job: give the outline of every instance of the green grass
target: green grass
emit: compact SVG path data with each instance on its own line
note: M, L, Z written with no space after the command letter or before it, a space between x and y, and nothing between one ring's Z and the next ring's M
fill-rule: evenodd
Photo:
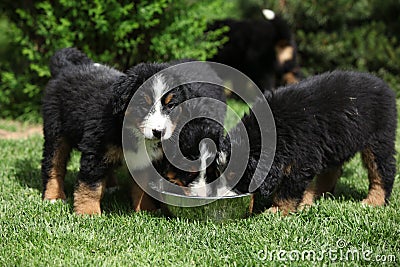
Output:
M79 158L77 153L73 155L66 180L67 204L60 203L52 204L41 200L40 160L43 140L39 135L25 140L0 140L0 266L33 265L46 266L50 265L63 266L77 265L82 266L161 266L165 265L184 266L198 265L203 266L220 266L224 265L239 266L274 265L308 266L329 264L358 266L363 265L381 266L380 262L373 261L378 257L395 257L396 261L386 265L398 265L400 261L400 181L397 175L390 206L382 208L374 208L364 207L358 202L366 196L368 185L366 174L358 156L346 164L343 176L338 185L334 198L318 200L314 206L308 210L286 217L265 213L241 220L224 224L214 224L210 222L196 222L179 219L168 219L158 214L134 213L130 210L128 198L124 190L111 194L106 194L102 203L104 212L102 216L94 217L83 217L74 215L72 211L72 192L75 179L79 166ZM321 259L309 260L301 260L301 253L314 252L318 255L328 250ZM358 252L361 259L344 261L346 254L356 256ZM287 259L300 257L297 261L279 261L278 252L280 256ZM362 259L362 252L372 260L368 261ZM400 151L400 132L397 144L397 151Z

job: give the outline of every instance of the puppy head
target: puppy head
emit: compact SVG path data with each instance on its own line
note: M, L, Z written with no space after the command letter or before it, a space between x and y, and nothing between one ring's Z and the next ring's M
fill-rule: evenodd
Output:
M188 98L184 86L180 86L169 90L168 85L170 80L163 75L157 75L153 77L153 78L149 88L145 88L142 93L143 104L138 112L139 116L143 120L139 123L138 128L147 139L158 139L165 140L171 137L177 125L182 109L183 108L178 106Z
M160 74L156 73L168 67L168 64L142 63L127 71L127 76L122 77L113 85L114 89L114 103L113 101L114 114L119 116L130 115L134 118L132 122L139 133L148 139L163 140L171 137L182 109L178 105L187 99L187 90L185 86L180 86L171 89L169 85L176 84L180 77L172 73ZM129 104L134 95L134 103Z
M190 196L199 196L203 197L210 196L233 195L237 194L233 190L229 189L229 183L224 176L222 178L219 165L223 168L228 163L224 161L225 152L218 152L220 158L214 157L212 152L206 145L202 144L200 148L200 156L196 158L199 160L190 166L193 171L185 171L173 166L169 164L165 171L164 176L167 180L181 187L184 194ZM211 187L207 185L217 180L220 179ZM194 157L192 160L196 160Z
M197 168L193 168L193 171L185 171L172 165L172 164L168 163L164 170L163 177L170 182L180 187L182 193L188 196L191 195L191 191L189 187L196 179L198 177L199 173Z

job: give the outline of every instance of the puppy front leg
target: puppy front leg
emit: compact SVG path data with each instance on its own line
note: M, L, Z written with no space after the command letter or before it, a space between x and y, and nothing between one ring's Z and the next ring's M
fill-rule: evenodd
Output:
M341 166L334 166L336 167L331 167L325 170L319 174L309 183L304 192L302 200L299 205L299 210L312 206L315 198L324 195L325 193L329 193L333 194L336 184L342 173L342 169Z
M154 202L154 199L152 198L141 188L139 186L136 182L133 182L131 186L131 196L132 200L133 208L135 212L144 211L153 211L157 209L157 208Z
M104 191L106 182L105 177L108 171L107 167L104 163L101 156L96 155L83 153L81 157L81 161L80 170L78 177L78 181L74 193L74 209L77 214L88 215L101 215L101 210L100 203L103 196Z
M157 209L156 200L151 197L133 180L131 186L131 198L133 206L133 208L135 212L144 211L153 211ZM140 181L145 181L140 184L147 184L148 181L147 176L148 178L148 174L145 169L142 171L135 171L133 175L137 178L135 179L140 179Z
M58 140L55 140L56 138L46 135L44 146L43 154L42 167L42 175L43 187L42 198L45 200L49 200L53 202L59 199L66 201L66 196L64 190L64 180L66 172L66 168L69 157L71 150L70 145L62 138L58 138Z
M273 197L273 206L268 210L274 213L280 211L283 215L287 215L292 212L296 212L299 206L299 204L304 197L307 188L310 184L310 180L313 178L305 179L301 181L295 180L290 177L284 177L283 180L278 189L275 193Z
M278 196L274 196L273 199L273 203L272 207L267 210L270 212L275 213L280 212L285 216L289 214L289 213L296 212L299 200L294 198L285 198Z

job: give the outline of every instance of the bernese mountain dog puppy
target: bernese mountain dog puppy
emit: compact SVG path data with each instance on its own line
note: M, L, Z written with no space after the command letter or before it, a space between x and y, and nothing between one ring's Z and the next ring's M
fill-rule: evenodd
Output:
M229 31L225 34L229 39L218 51L218 53L209 60L228 65L239 70L245 74L262 90L272 90L281 85L292 84L298 82L301 78L300 68L298 64L297 55L297 47L293 35L289 26L286 21L272 13L274 15L267 17L270 19L263 19L241 20L227 19L215 21L208 29L213 30L225 27L229 27Z
M43 159L42 161L43 199L54 201L58 199L65 200L64 183L66 168L72 148L76 148L82 152L78 180L75 191L74 207L77 213L86 214L100 213L100 202L105 184L104 177L112 177L112 169L120 162L115 159L116 151L120 142L121 121L115 119L112 100L114 96L111 86L119 77L124 77L124 74L114 69L94 62L77 49L67 48L56 52L50 61L50 69L52 77L45 88L42 100L42 107L44 139Z
M186 111L174 112L175 116L170 116L172 110L188 99L203 96L225 101L222 89L218 86L205 84L182 85L167 91L169 83L175 83L177 79L185 80L188 74L171 72L166 75L154 76L148 90L138 91L139 87L150 77L162 70L179 63L142 63L128 70L126 74L101 64L95 63L84 54L75 48L66 48L55 53L50 62L50 66L52 77L45 88L42 103L42 110L44 125L44 144L42 165L43 199L54 201L58 199L65 200L64 181L67 163L72 149L81 150L80 168L74 193L74 211L79 214L101 214L100 204L107 181L114 181L114 169L120 165L123 160L122 145L122 131L129 131L129 155L135 162L134 169L140 171L152 163L163 159L163 152L160 142L174 136L174 130L178 124L179 114ZM134 185L132 189L134 210L153 209L155 205L140 187ZM223 130L222 126L206 120L201 120L204 131L199 133L217 141ZM132 112L139 115L134 118L141 118L131 123L135 128L123 128L124 116ZM129 102L136 92L142 101L139 106L130 106ZM226 111L222 109L215 109L216 113L223 117ZM217 76L212 70L208 69L208 75ZM187 145L186 151L197 149ZM148 156L150 161L142 160ZM213 106L207 108L213 111Z
M136 185L132 190L132 196L135 210L150 210L158 208L158 203L143 191L143 187L148 185L147 181L155 177L147 177L155 174L151 170L145 154L147 150L154 167L162 177L175 184L182 185L176 176L195 177L195 174L201 173L201 165L196 163L201 162L202 151L206 150L208 154L211 148L207 145L200 142L205 139L210 139L214 144L218 144L220 137L224 131L223 124L226 111L226 99L222 82L213 69L206 62L194 62L190 60L180 60L169 63L157 64L140 64L128 71L128 78L122 77L114 84L116 95L120 96L121 103L116 105L117 112L125 117L123 131L132 129L127 135L136 142L124 142L126 160L133 163L128 165L136 180L141 180L140 186ZM140 94L138 100L130 104L128 100L136 93ZM145 144L145 147L137 148L138 144ZM179 84L179 86L172 88L171 84ZM169 158L165 157L167 149ZM131 165L135 165L133 171ZM164 128L160 128L163 124Z
M373 206L380 206L388 204L394 181L396 169L395 153L395 138L397 123L397 116L395 94L384 81L370 74L348 71L334 71L311 77L296 84L285 87L265 95L274 118L276 133L276 149L270 170L265 162L260 162L262 131L268 131L272 129L260 129L255 113L263 111L263 101L254 104L251 112L242 119L245 129L233 128L226 137L222 137L217 164L223 172L231 157L230 148L243 142L240 131L249 137L250 151L246 169L234 189L243 193L248 191L252 179L263 181L258 190L264 199L271 199L273 204L271 209L275 211L279 210L286 214L313 203L314 196L333 191L341 173L342 165L354 156L357 152L361 152L362 161L368 172L369 186L368 196L361 202ZM225 173L228 182L236 173ZM254 175L257 168L263 169L259 176Z

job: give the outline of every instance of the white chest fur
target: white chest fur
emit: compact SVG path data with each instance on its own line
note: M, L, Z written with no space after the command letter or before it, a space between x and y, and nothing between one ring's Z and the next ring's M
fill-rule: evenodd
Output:
M146 140L141 139L138 142L136 151L132 151L126 150L124 151L125 157L129 167L134 170L140 170L145 168L151 165L153 160L154 161L162 158L163 154L162 150L158 143L154 141L150 140Z

